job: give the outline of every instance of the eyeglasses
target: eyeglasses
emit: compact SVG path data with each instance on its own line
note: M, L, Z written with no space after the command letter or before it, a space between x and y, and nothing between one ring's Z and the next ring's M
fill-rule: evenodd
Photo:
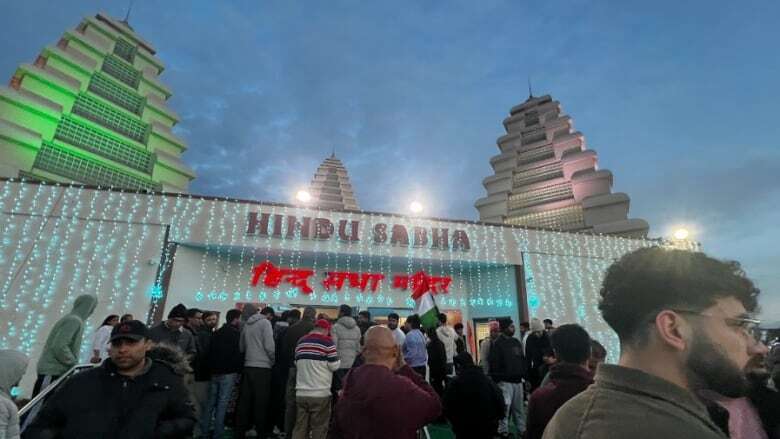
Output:
M761 323L761 320L747 317L734 317L734 318L704 314L698 311L686 310L672 309L674 312L700 316L710 318L723 319L728 326L741 330L748 338L755 338L755 331Z

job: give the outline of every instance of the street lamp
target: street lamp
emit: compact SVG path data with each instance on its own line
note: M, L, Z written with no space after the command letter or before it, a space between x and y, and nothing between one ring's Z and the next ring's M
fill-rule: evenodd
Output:
M409 210L414 214L418 214L423 211L423 207L421 203L417 201L412 201L409 206Z
M311 201L311 195L308 191L304 190L299 190L296 195L296 199L301 202L303 203L307 203Z
M686 240L689 236L690 235L689 231L685 228L679 228L674 231L673 234L674 239L682 241L682 240Z

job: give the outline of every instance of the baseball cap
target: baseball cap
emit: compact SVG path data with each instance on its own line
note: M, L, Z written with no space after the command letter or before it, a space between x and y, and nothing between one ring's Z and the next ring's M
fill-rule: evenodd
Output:
M134 320L116 325L111 333L110 341L123 338L129 339L137 341L148 338L148 329L145 324L137 320Z

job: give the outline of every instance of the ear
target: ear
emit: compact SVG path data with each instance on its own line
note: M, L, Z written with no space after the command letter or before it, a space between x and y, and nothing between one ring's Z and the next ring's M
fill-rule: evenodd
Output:
M144 343L145 350L148 352L153 346L153 341L150 339L146 339Z
M670 310L663 310L656 315L655 322L655 327L658 339L661 343L671 349L678 351L684 351L687 347L692 331L690 325L678 314Z

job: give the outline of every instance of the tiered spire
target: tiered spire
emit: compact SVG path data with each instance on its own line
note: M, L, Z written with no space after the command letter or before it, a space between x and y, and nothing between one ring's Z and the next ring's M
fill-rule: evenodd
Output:
M69 182L137 190L187 191L189 183L195 176L194 172L181 161L180 157L187 145L170 130L180 119L166 104L172 92L157 79L164 67L150 44L138 36L128 24L101 13L93 17L87 17L74 29L67 30L57 44L45 47L33 64L21 64L11 79L9 87L0 87L0 176Z
M570 117L562 114L560 104L547 95L539 97L530 96L523 104L513 107L504 122L507 134L499 138L497 144L502 153L490 159L495 174L482 180L488 195L475 203L482 221L575 231L588 230L599 233L633 236L647 236L648 223L640 219L627 219L630 200L625 193L611 193L613 177L611 171L598 169L596 151L586 149L584 135L573 130L573 123Z
M340 160L335 156L335 147L330 157L326 158L318 168L311 183L310 190L313 205L318 207L343 210L360 210L351 184L346 169Z

